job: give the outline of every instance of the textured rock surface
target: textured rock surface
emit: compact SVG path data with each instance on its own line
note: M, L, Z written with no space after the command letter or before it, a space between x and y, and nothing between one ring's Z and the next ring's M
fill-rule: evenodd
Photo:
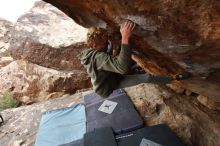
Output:
M188 146L216 146L220 145L220 124L219 126L220 118L218 114L218 118L212 111L207 108L203 106L193 97L188 96L184 96L177 94L165 87L156 85L148 84L142 84L137 86L131 87L126 89L126 91L131 98L135 105L137 109L140 113L144 119L147 125L153 125L161 123L165 123L169 125ZM14 109L9 109L2 112L2 114L6 121L4 125L0 127L0 145L5 146L30 146L34 145L35 140L37 131L42 114L46 111L50 110L64 107L68 107L75 103L83 101L83 95L87 94L92 91L88 91L71 95L66 95L62 98L54 99L44 102L39 103Z
M190 1L186 0L161 0L157 1L151 0L139 0L135 1L121 0L113 0L109 1L97 0L90 0L85 1L77 0L43 0L50 3L60 9L72 18L78 23L86 27L92 26L94 25L108 28L114 37L113 39L121 39L118 31L120 23L127 19L134 21L137 25L133 42L134 47L145 52L147 58L154 64L167 71L168 74L176 73L184 69L185 69L191 72L196 76L193 79L183 82L184 86L194 92L207 96L216 101L220 101L219 90L220 92L220 47L219 38L220 40L220 2L217 0L194 0Z
M209 108L210 109L211 109L215 110L220 111L220 103L219 102L215 102L209 98L201 95L200 94L197 98L198 101L203 105Z
M90 87L90 81L87 76L87 74L82 71L76 70L72 70L71 72L67 71L58 71L53 69L49 69L38 65L26 62L27 61L17 60L4 67L0 69L0 93L4 93L6 91L11 91L18 100L23 102L27 104L29 103L41 101L46 99L59 97L65 93L73 93L78 90Z
M7 66L9 64L13 61L13 58L11 57L0 57L0 69L3 67Z
M47 3L40 1L35 3L34 7L27 13L20 17L13 28L11 32L10 48L11 54L15 59L25 59L29 61L42 66L64 70L82 69L82 67L77 57L77 56L82 49L86 47L84 43L85 39L87 30L77 24L71 19L65 15L65 14L49 4L45 4Z
M0 20L0 57L4 56L8 56L10 54L7 51L9 47L9 40L10 36L9 34L11 33L9 33L13 25L11 22L1 19Z
M167 123L181 138L187 145L191 146L219 146L220 142L217 137L219 137L220 129L220 123L219 125L220 120L219 113L209 109L198 102L195 97L191 96L186 96L179 94L175 94L171 91L166 88L166 87L148 84L144 84L134 87L127 88L126 90L128 94L132 99L136 107L141 114L145 121L147 125L153 125L161 123Z

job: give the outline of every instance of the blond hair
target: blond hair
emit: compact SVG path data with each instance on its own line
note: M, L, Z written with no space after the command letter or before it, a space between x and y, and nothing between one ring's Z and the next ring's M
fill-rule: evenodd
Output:
M92 47L93 44L97 44L101 41L102 41L104 37L107 37L107 31L104 29L100 27L92 27L88 29L87 38L87 45L90 47Z

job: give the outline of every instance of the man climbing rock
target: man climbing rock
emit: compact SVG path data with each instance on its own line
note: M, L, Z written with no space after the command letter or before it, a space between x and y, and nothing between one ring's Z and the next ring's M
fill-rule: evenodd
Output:
M132 60L131 58L132 50L129 44L129 40L135 27L135 23L131 21L127 21L121 26L120 30L122 38L121 43L121 50L117 56L113 56L107 53L108 45L108 35L106 30L102 28L98 27L93 27L88 30L87 37L87 44L89 48L83 51L80 55L81 64L86 68L87 72L91 78L91 83L92 81L93 88L97 94L104 98L109 96L115 89L136 85L140 83L169 83L175 79L185 79L189 74L182 74L178 75L174 78L167 76L153 76L148 74L126 75L128 72L131 65Z

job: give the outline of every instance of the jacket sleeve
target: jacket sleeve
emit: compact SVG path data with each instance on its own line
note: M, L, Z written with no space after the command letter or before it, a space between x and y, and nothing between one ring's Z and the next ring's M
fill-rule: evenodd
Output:
M122 44L121 46L121 50L118 56L113 57L113 56L106 54L108 53L101 52L97 53L96 58L95 56L96 65L98 70L103 70L118 73L122 74L126 74L129 70L129 69L131 62L131 49L129 45Z

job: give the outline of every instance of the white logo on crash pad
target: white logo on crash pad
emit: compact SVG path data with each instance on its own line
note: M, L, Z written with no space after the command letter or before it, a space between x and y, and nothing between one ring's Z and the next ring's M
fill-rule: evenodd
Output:
M105 112L103 113L111 114L114 110L116 107L118 103L112 101L106 100L105 100L99 108L98 111Z
M141 142L140 146L163 146L154 142L143 138Z

